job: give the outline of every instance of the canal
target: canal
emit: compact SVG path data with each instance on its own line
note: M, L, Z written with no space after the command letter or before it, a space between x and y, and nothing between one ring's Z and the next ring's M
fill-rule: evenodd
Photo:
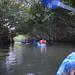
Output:
M6 52L6 55L4 56L2 56L2 59L0 56L0 75L55 75L61 63L65 57L73 51L75 50L75 45L73 44L67 43L69 44L65 43L67 44L61 43L55 43L46 47L47 48L39 48L35 46L31 45L24 45L19 43L15 43L17 44L14 44L14 46L10 46L9 48L3 49L1 47L0 52L0 54L3 50L5 54Z

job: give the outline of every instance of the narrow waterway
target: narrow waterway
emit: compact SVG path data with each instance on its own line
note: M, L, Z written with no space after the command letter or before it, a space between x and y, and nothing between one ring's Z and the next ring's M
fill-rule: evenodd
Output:
M0 49L0 51L5 50L6 50L6 55L2 58L0 58L0 75L55 75L61 63L65 57L73 51L75 50L75 46L74 44L70 44L69 43L67 44L66 44L62 43L64 44L59 43L53 44L49 46L48 46L45 48L39 48L35 46L31 45L27 45L19 44L18 43L16 44L12 47L11 45L9 48L5 49Z

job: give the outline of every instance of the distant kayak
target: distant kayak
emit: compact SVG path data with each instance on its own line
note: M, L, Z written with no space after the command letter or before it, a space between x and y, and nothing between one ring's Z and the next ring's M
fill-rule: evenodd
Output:
M59 68L56 74L56 75L74 75L75 73L75 52L73 52L67 56L62 63ZM71 73L72 73L73 74L71 74Z
M30 42L29 42L21 41L22 44L26 44L27 45L32 43Z
M27 39L20 42L23 44L27 44L25 45L31 44L36 45L36 44L38 40L36 39Z

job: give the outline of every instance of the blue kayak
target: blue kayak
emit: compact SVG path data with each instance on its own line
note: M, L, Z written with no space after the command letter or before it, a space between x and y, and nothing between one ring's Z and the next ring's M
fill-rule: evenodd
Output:
M56 74L57 75L63 75L64 72L68 74L66 75L70 75L71 70L75 68L75 52L73 52L67 56L61 64Z

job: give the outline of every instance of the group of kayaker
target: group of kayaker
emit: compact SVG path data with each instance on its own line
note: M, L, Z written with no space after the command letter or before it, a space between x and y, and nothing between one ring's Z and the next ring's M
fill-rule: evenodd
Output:
M26 44L30 43L28 44L32 44L36 45L37 43L42 44L46 44L48 42L44 39L28 39L24 41L21 42L25 44Z

